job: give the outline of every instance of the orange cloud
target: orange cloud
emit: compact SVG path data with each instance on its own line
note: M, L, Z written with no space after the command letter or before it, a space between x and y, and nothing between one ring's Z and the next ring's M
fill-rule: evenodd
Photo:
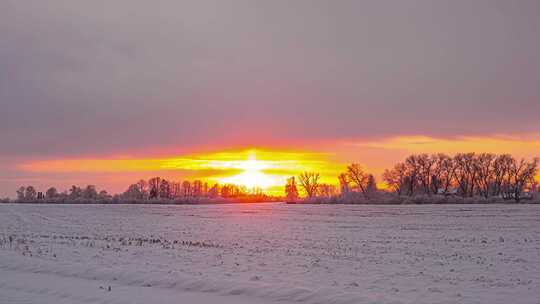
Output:
M352 144L361 147L400 151L405 151L411 153L435 153L442 152L452 154L463 152L480 152L503 153L509 153L519 157L532 157L540 154L540 136L517 136L500 135L487 137L473 136L466 136L451 138L439 138L424 136L408 136L394 137L378 141L371 141Z

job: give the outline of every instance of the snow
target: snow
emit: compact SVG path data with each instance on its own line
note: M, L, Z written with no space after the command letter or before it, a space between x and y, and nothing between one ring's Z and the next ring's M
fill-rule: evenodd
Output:
M0 303L297 303L540 303L540 205L419 205L397 206L355 205L293 205L266 203L255 204L156 206L148 205L30 205L0 204Z

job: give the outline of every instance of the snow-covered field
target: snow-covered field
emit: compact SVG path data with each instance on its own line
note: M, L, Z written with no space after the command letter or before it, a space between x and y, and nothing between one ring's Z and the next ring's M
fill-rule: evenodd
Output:
M163 206L135 205L0 205L0 303L275 303L536 303L540 303L540 205L452 205L384 206L254 204L238 205Z

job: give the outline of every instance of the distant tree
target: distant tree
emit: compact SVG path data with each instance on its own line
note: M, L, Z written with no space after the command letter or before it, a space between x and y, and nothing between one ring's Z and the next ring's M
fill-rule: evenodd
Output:
M188 197L192 195L192 190L191 183L187 180L182 183L182 185L183 193L185 197Z
M171 198L177 198L181 196L182 196L182 190L181 183L179 182L170 181L170 192Z
M208 182L205 182L203 186L203 191L202 195L204 196L208 196L209 188Z
M505 196L504 189L505 185L508 181L508 176L510 176L510 171L514 160L512 156L508 154L503 154L496 157L493 164L493 175L492 188L493 186L492 194L495 196Z
M370 195L375 193L378 191L375 178L372 174L369 174L366 188L366 194Z
M330 184L322 183L321 183L318 188L318 195L324 197L331 197L337 194L336 186Z
M346 194L350 192L350 182L347 174L345 173L341 173L338 177L339 182L340 186L340 190L342 194Z
M193 196L198 197L202 196L203 192L203 185L202 181L198 180L196 180L193 182L192 189L192 194Z
M493 154L486 153L482 153L475 158L474 166L474 170L476 171L475 177L476 189L478 190L479 194L487 198L492 194L490 193L493 186L494 174L493 165L497 157Z
M16 191L17 195L17 199L20 200L24 200L25 196L26 187L22 186Z
M289 178L288 177L287 182L285 188L285 190L287 201L293 202L297 200L299 196L299 195L295 178L294 176Z
M299 179L300 186L302 187L306 194L309 198L316 196L319 186L320 174L315 172L304 172L300 174Z
M25 194L24 199L30 201L35 200L37 196L37 192L35 188L32 186L27 186L25 192Z
M531 189L535 181L535 177L538 171L539 158L535 158L530 162L525 161L527 160L522 159L518 162L516 161L510 170L511 178L513 185L513 196L516 202L520 202L522 194L529 185Z
M149 194L148 191L148 182L144 181L146 180L140 179L136 184L139 190L140 194L140 199L147 199Z
M98 194L98 199L103 200L110 199L111 197L106 190L101 190Z
M59 194L58 193L57 189L55 187L51 187L46 191L45 196L48 199L52 199L57 198Z
M151 178L148 182L149 196L149 198L153 199L154 198L158 198L159 196L161 182L161 178L159 177L153 177L155 178Z
M86 199L93 200L97 199L98 195L98 193L95 186L93 185L88 185L82 192L82 197Z
M421 154L416 156L416 159L418 167L418 175L417 175L420 188L422 193L430 195L432 192L432 179L435 165L436 161L436 157L431 157L427 154Z
M159 190L159 197L161 198L170 199L171 197L171 191L170 184L167 180L163 179L161 182Z
M406 183L408 179L406 164L401 163L397 163L392 170L386 170L383 174L383 179L390 189L394 191L399 195L405 194L407 190Z
M228 184L226 184L221 187L221 197L228 198L228 197L232 197L234 194L233 195L233 190L232 185Z
M220 185L217 183L215 183L208 191L208 195L211 197L215 197L219 196L221 192Z
M456 172L456 168L455 163L451 157L445 154L440 153L436 155L436 168L434 174L435 180L433 192L436 193L447 194L455 182Z
M69 193L69 198L72 199L76 199L81 197L82 195L82 189L79 187L74 185L70 188Z
M369 178L369 173L365 172L361 165L357 164L352 164L347 167L347 174L348 180L354 185L357 190L365 195L367 195L367 189Z
M475 153L459 153L454 157L454 161L456 166L456 180L459 187L460 192L463 197L472 197L474 194L477 175L476 164L476 160Z
M122 195L123 198L128 199L143 199L143 195L138 184L133 184L128 187L128 188Z

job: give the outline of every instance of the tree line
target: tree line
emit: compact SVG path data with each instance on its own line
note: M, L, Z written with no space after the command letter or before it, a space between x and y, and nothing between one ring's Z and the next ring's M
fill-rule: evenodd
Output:
M413 154L382 173L383 189L378 189L375 176L356 163L348 165L345 171L338 175L336 184L321 183L321 175L317 172L303 172L297 177L292 177L287 180L285 187L285 197L287 201L330 199L335 202L366 202L378 200L382 202L392 193L391 200L402 202L400 198L429 197L428 203L436 197L451 197L514 200L518 202L524 199L529 199L540 190L535 177L538 173L539 159L535 158L531 160L517 159L508 154L474 153L459 153L453 156L441 153L432 155L424 154ZM120 194L110 195L104 190L98 191L94 185L83 187L73 186L68 190L59 193L55 187L49 188L45 193L39 192L32 186L20 187L17 191L17 201L23 202L42 201L62 202L83 201L101 201L105 202L175 200L180 202L204 199L232 199L248 201L273 201L279 198L266 195L261 188L250 189L232 184L211 184L198 180L172 181L157 176L148 180L141 180L128 186L127 190Z
M176 201L180 203L185 202L197 201L203 199L207 199L215 201L222 199L230 199L244 202L267 201L277 200L277 198L266 195L261 188L246 189L246 187L233 184L226 184L214 183L211 185L207 182L199 180L189 181L173 181L158 177L154 177L147 180L142 179L135 183L128 186L126 190L120 194L110 195L104 190L98 191L94 185L89 185L85 187L73 186L66 191L60 192L54 187L50 187L46 192L38 192L34 186L24 186L17 189L17 202L37 202L72 203L101 202L105 203L112 202L144 202L146 201L154 203ZM10 202L7 199L1 202Z
M224 198L235 198L251 196L265 196L261 188L246 189L246 187L233 184L223 184L215 183L210 186L208 182L204 182L200 180L188 181L172 181L159 177L155 177L148 180L140 180L136 183L130 185L126 191L120 195L121 198L128 199L146 200L157 199L171 199L194 198L199 198L204 197L215 198L219 197Z
M393 168L384 171L382 179L387 188L383 191L394 193L398 196L412 197L421 195L458 196L464 198L481 197L486 199L491 198L520 201L525 198L532 198L533 193L537 192L539 188L535 177L538 172L539 159L535 158L529 161L524 159L519 160L508 154L499 155L488 153L459 153L454 156L441 153L432 155L424 154L415 154L408 157L402 162L397 163ZM299 196L297 185L302 189L308 199L323 197L341 197L358 195L364 199L374 198L381 191L377 189L377 183L374 175L369 173L359 164L352 164L347 167L346 171L338 176L339 192L335 187L330 190L327 184L320 183L320 174L316 172L304 172L298 176L298 180L294 177L289 179L285 187L286 200L297 200Z
M89 185L83 188L74 185L68 190L60 192L54 187L48 188L45 193L36 191L36 188L30 185L25 187L21 186L16 192L17 196L17 200L22 201L47 200L75 200L79 199L94 200L105 200L113 198L104 190L98 191L94 185Z

